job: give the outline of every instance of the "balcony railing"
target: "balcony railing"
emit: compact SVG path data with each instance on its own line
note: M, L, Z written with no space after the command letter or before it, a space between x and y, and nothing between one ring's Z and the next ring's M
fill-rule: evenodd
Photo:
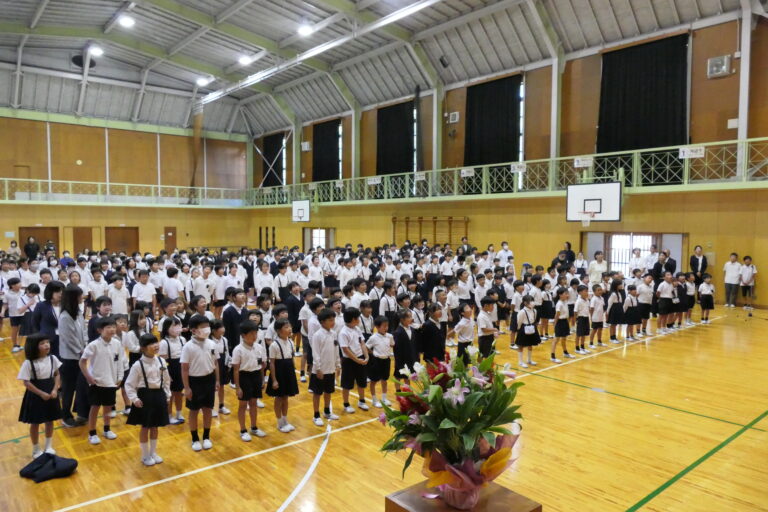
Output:
M310 199L313 203L332 204L379 200L399 201L479 198L485 196L501 196L505 197L558 194L571 184L621 180L627 193L662 191L661 187L685 188L692 185L719 188L768 187L768 137L753 139L559 158L445 169L252 189L237 189L169 186L0 178L0 202L64 202L69 203L207 207L268 207L285 206L298 199Z

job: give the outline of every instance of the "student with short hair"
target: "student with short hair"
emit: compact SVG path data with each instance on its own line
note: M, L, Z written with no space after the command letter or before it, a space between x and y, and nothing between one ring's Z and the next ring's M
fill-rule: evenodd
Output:
M485 296L480 301L480 306L481 310L478 315L477 319L478 337L478 345L481 358L487 358L494 352L496 336L500 333L493 324L491 314L497 301L491 296Z
M257 400L262 397L263 375L262 369L267 360L266 353L263 346L257 342L259 326L252 321L246 320L239 325L240 342L234 349L232 355L232 367L236 393L238 400L238 420L240 428L240 436L242 441L247 442L251 441L252 436L265 437L266 433L259 428L257 423L258 413ZM246 410L250 413L250 432L246 430L245 422Z
M296 429L287 419L289 397L298 395L298 385L295 373L294 358L294 345L290 338L292 329L288 320L280 318L275 321L274 329L277 336L269 347L268 355L270 363L270 372L267 390L267 394L274 398L274 409L278 424L278 430L284 433L288 433Z
M369 366L370 391L374 407L380 408L384 405L391 406L391 402L387 399L387 391L388 383L391 373L391 360L395 343L393 336L388 331L388 322L385 316L380 316L373 320L376 332L370 336L366 342L366 347L368 348L371 362ZM378 383L381 388L381 400L378 400L376 394L376 386Z
M173 425L184 423L185 420L182 415L182 402L184 387L181 372L180 358L183 347L186 341L182 334L182 323L179 318L175 317L164 324L160 334L161 342L160 340L159 356L163 357L167 364L170 387L171 398L168 403L168 409L169 423ZM176 415L172 414L174 406L176 409Z
M362 335L357 327L360 323L361 312L356 308L349 307L343 314L344 325L338 335L339 346L342 352L341 367L341 382L344 410L348 413L355 413L349 402L349 394L356 384L358 392L358 408L365 411L370 410L365 401L365 388L367 379L366 368L369 358L369 354Z
M203 449L211 449L213 445L210 439L211 418L215 399L215 395L219 388L219 367L217 362L216 345L210 338L211 328L211 322L207 317L195 314L190 319L189 326L193 338L183 346L180 357L181 373L186 399L186 406L190 410L189 425L192 441L192 449L197 452ZM198 428L198 415L201 408L203 416L203 441L200 443Z
M324 405L323 416L328 420L336 420L340 417L331 412L331 396L335 390L335 373L341 365L339 351L336 347L336 338L334 332L334 328L336 320L336 314L333 310L326 308L318 312L316 320L319 324L319 328L313 330L311 341L313 362L309 383L309 388L312 392L313 412L313 423L317 426L323 426L324 422L320 415L320 399L322 394Z

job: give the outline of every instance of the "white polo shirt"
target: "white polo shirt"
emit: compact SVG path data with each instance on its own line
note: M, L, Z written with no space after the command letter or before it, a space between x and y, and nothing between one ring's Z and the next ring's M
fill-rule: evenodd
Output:
M339 351L336 347L335 340L335 336L333 332L321 327L321 328L315 331L310 344L312 349L313 359L313 371L320 371L324 374L333 374L340 365Z
M577 317L589 317L589 300L578 297L575 303L574 310Z
M192 340L184 345L181 351L180 363L185 363L189 364L189 375L196 377L207 376L214 372L217 360L216 349L216 344L210 339L206 339L201 341L193 337Z
M659 284L657 290L657 294L658 292L660 298L673 299L676 288L676 284L673 282L671 283L664 281Z
M365 344L372 353L374 357L384 359L389 358L392 354L392 348L394 345L394 340L392 335L388 333L384 334L378 333L374 333Z
M128 362L125 356L125 351L117 338L113 338L107 341L100 337L87 344L81 356L81 360L88 360L89 371L94 380L96 385L100 387L117 387L122 380L124 372L128 367Z
M257 343L250 346L243 342L241 342L233 349L232 358L232 365L240 365L239 371L251 372L260 370L263 364L266 360L265 350L263 346Z
M36 374L37 379L47 379L52 376L52 372L56 372L62 364L56 356L50 355L33 360L35 361L24 360L17 376L17 380L33 380ZM34 365L35 374L33 374L32 369L33 363Z
M131 295L131 297L136 299L140 301L144 301L151 304L153 299L156 294L156 290L154 285L149 282L147 284L143 284L137 281L134 285Z
M167 400L171 398L170 383L171 379L168 371L166 362L159 357L152 357L142 356L140 360L142 364L135 362L131 368L125 383L125 389L128 399L132 403L138 399L138 389L147 387L150 389L163 389Z
M724 264L723 269L725 273L724 280L725 284L740 284L741 270L742 265L739 261L733 262L729 261Z
M458 342L463 343L471 343L474 338L474 328L475 324L474 320L470 318L462 317L453 330L457 333Z
M359 330L355 328L351 328L345 325L340 331L338 335L339 346L342 348L342 354L344 358L348 357L343 350L345 348L349 348L354 355L359 358L363 356L363 350L361 344L362 336Z
M493 322L491 314L485 311L480 311L477 318L478 336L486 336L490 333L484 333L481 329L494 329Z
M112 301L112 314L128 314L128 310L127 301L130 295L128 290L124 285L122 288L118 289L111 284L107 289L106 294Z
M749 265L743 264L740 271L741 283L742 286L750 286L755 285L753 281L754 277L757 272L756 267L752 264Z

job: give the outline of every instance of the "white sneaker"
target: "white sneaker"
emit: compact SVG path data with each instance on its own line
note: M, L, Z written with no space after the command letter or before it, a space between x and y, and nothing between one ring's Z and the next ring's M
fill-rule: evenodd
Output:
M528 365L535 366L537 365L537 362L530 360L528 361Z
M260 399L257 399L257 407L260 408L264 408L265 406L264 402Z
M285 422L287 423L283 426L289 429L289 431L294 431L295 429L295 428L292 424Z
M17 353L22 351L23 349L21 346L17 345L12 348L12 353Z
M185 421L185 419L181 413L177 413L177 417L176 415L177 420L181 423L184 423Z
M213 408L212 411L211 416L215 418L216 416L217 418L219 414L217 409Z
M392 402L388 399L382 399L382 403L387 406L390 407L392 404Z
M34 449L32 453L32 458L35 459L45 453L38 447Z
M260 438L266 437L267 434L265 432L258 428L252 428L250 431L251 435L254 435Z
M289 429L287 425L287 424L278 428L279 431L285 433L290 433L291 431L290 427Z
M178 418L171 416L169 418L169 424L174 425L180 424L181 422Z
M233 389L236 389L236 386L233 382L229 384L229 387Z
M202 442L202 447L203 449L208 450L212 448L214 446L213 445L210 439L204 439Z
M560 359L556 358L551 358L551 361L554 363L561 363L562 361Z
M300 382L304 383L307 382L307 378L306 375L301 375L300 378Z
M56 452L53 448L49 448L45 450L44 449L44 453L50 454L51 455L55 455L56 453Z
M319 417L315 417L313 420L313 422L316 426L320 427L324 426L324 424L323 420Z
M600 341L599 343L598 341L598 346L602 347L606 347L609 346Z
M589 346L592 349L596 349L596 346L594 344L590 343Z
M191 446L193 450L193 451L198 452L202 450L202 446L200 442L198 441L194 441Z
M249 433L247 431L245 432L241 432L240 437L242 441L246 442L250 442L252 439Z
M93 445L97 445L101 443L100 437L97 435L89 435L88 439L89 443Z
M591 354L591 351L586 349L587 348L583 349L582 350L582 354Z
M368 403L360 402L358 404L358 408L362 409L361 410L367 411L371 408L366 404Z
M377 400L373 402L373 406L377 408L382 408L383 406L382 402L381 402L378 400Z
M339 416L333 413L329 413L329 414L324 413L324 417L328 420L338 420L339 418Z
M104 437L109 440L113 440L117 438L118 437L116 433L110 430L105 432L104 433Z
M519 363L519 365L521 368L528 368L528 364L524 362Z
M151 466L155 465L155 462L153 458L151 457L145 457L143 458L142 459L142 463L146 466Z
M630 336L625 338L625 341L636 341L636 339L634 337Z
M126 408L125 408L121 411L120 412L121 414L126 416L130 415L131 409L132 408L128 407Z
M565 356L563 357L567 358L572 359L576 357L572 354L568 353L563 355Z
M350 414L355 413L355 410L351 405L344 408L344 410L345 412Z
M153 460L155 464L160 464L164 462L164 459L157 454L155 453L156 454L152 454L151 457Z
M112 409L109 414L110 419L111 418L115 418L117 415L117 411L114 409Z
M583 355L584 353L580 348L578 349L576 349L575 352L580 355Z
M294 357L302 357L303 355L302 351L298 351L294 353Z
M219 409L220 414L229 415L231 412L226 406L221 406Z
M520 348L515 344L510 344L510 348L514 350L518 350Z
M611 339L610 342L612 344L620 344L621 342L619 340L615 339Z

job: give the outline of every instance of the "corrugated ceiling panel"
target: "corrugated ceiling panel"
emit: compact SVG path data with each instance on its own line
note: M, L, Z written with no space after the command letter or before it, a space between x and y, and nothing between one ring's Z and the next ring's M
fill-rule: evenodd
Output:
M34 14L38 2L31 0L15 0L11 1L5 0L1 4L2 8L0 8L0 20L24 21L31 20Z
M0 105L6 106L10 105L12 101L13 87L13 80L14 76L12 71L8 70L0 69Z
M323 75L318 78L301 83L284 91L283 95L301 120L306 121L325 117L348 111L349 107L328 76Z
M88 116L111 119L125 120L129 120L132 114L133 102L137 94L137 90L95 83L90 83L87 88L85 102L83 111L84 115Z
M144 7L140 5L133 10L133 16L137 19L134 27L130 29L125 29L117 25L114 30L129 34L167 49L198 28L199 26L167 12L153 7Z
M51 0L46 7L40 20L40 25L100 26L104 25L120 7L123 2L119 0L101 0L97 1L87 0Z
M289 122L285 119L271 98L266 96L245 105L246 110L250 113L255 125L259 127L264 132L285 128L289 126Z

